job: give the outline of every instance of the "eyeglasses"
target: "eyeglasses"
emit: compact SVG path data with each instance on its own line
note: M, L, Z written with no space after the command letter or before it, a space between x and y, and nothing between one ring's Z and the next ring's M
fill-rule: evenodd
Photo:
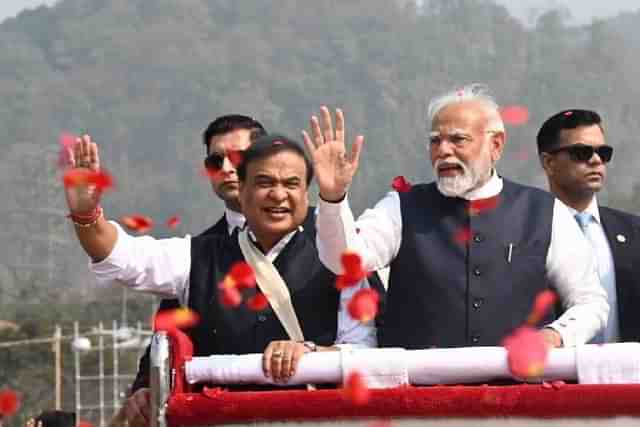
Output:
M612 159L613 153L613 147L607 145L603 145L596 147L584 144L575 144L561 147L548 151L549 154L554 154L565 151L567 152L572 160L576 162L585 162L590 161L595 151L603 163L607 163Z
M205 158L204 163L206 168L210 170L221 170L223 167L225 158L228 158L235 168L241 161L243 157L245 150L232 150L224 154L215 152L210 154Z

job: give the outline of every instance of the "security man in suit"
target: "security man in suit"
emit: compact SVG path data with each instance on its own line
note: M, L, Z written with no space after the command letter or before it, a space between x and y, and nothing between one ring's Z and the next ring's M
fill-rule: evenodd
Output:
M596 195L602 188L606 180L607 166L613 155L613 147L606 144L604 128L600 115L593 110L571 109L556 113L544 122L537 136L537 143L540 159L552 193L568 206L592 246L601 282L607 293L610 309L607 327L592 339L591 343L599 343L640 340L640 320L635 311L640 305L640 257L640 217L599 205Z

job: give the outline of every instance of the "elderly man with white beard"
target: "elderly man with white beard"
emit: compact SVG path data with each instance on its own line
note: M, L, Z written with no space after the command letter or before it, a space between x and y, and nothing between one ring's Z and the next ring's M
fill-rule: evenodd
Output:
M590 247L566 206L546 192L509 181L498 174L495 166L502 154L507 139L498 106L484 85L472 84L435 98L429 105L428 114L430 129L427 144L436 182L414 185L408 192L391 192L355 221L347 199L347 190L357 169L364 140L361 135L356 138L350 153L346 154L344 115L337 109L335 132L330 111L322 106L320 119L312 117L310 134L304 132L305 143L312 154L320 191L317 240L321 261L336 274L341 272L340 256L346 249L358 252L367 271L391 267L384 324L378 330L379 346L412 349L499 345L505 336L525 322L538 292L551 288L558 293L564 313L555 319L555 312L544 320L542 332L549 345L569 347L584 343L605 327L609 309L605 292L600 284Z

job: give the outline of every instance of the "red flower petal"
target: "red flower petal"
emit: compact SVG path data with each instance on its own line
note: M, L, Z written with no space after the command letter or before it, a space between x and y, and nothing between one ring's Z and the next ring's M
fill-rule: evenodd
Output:
M244 154L243 150L227 150L227 156L232 165L237 169L240 164L243 160Z
M470 228L466 226L458 230L454 235L454 240L459 244L463 245L467 245L470 240L472 236L472 232Z
M269 306L269 301L263 293L259 292L247 300L247 305L249 309L256 312L261 311L265 309Z
M128 228L139 233L144 233L152 229L154 224L152 219L150 217L138 214L133 215L123 216L119 220Z
M339 276L336 282L336 288L340 290L355 285L368 276L368 272L364 271L362 267L362 260L359 254L351 251L345 251L341 257L341 261L343 268L343 274Z
M564 381L560 380L555 380L557 381L552 381L551 384L554 389L558 390L566 386L566 384Z
M517 329L510 335L503 340L503 345L507 351L507 359L510 371L515 377L523 379L536 379L543 375L546 364L549 347L545 341L543 336L538 330L525 326Z
M93 427L93 426L90 422L83 420L81 420L78 425L78 427Z
M230 286L225 286L223 281L219 286L219 293L220 301L223 306L233 308L237 307L241 304L242 300L242 296L240 292L236 287Z
M529 112L527 108L523 106L519 105L513 105L509 106L506 106L500 109L500 113L504 122L505 123L513 126L517 126L525 124L529 118Z
M169 310L164 310L156 314L154 321L154 330L168 330L190 328L196 325L199 321L199 317L197 313L185 307L181 308Z
M66 189L81 186L87 186L92 185L96 187L100 192L114 187L114 181L111 175L106 170L95 171L85 168L72 168L65 171L63 177L63 183Z
M63 175L63 183L65 188L72 188L80 186L84 186L88 185L89 177L90 170L83 168L72 168L65 171Z
M10 389L0 390L0 416L6 417L10 417L16 413L20 407L21 403L18 394L14 391Z
M224 176L224 172L220 169L212 168L206 168L206 167L201 170L201 175L208 177L210 181L216 182L222 180Z
M470 201L468 208L470 216L476 216L484 212L495 209L498 205L500 200L498 196L482 199L478 199Z
M379 296L378 292L369 288L361 289L354 294L348 304L347 308L350 316L354 319L364 323L374 319L378 312Z
M89 178L89 183L94 185L101 191L108 189L114 188L114 181L112 177L108 172L102 169L98 171L93 171Z
M344 395L352 404L360 406L366 404L369 400L370 396L370 392L361 374L357 372L354 372L349 375L344 385L343 391Z
M573 113L573 111L567 111L563 113L563 115L567 116L567 117L572 115Z
M247 262L241 261L234 264L228 274L229 278L234 282L235 286L239 289L243 289L254 288L256 284L255 274L252 268Z
M75 135L65 132L61 132L59 139L59 145L58 166L62 168L68 166L70 163L70 159L69 150L75 145L77 138Z
M181 222L181 218L178 216L171 216L167 221L166 223L167 227L171 229L175 229Z
M527 320L527 324L532 325L532 326L536 324L541 320L542 320L551 307L556 303L557 299L556 293L551 290L546 290L541 292L536 296L533 308Z
M398 192L407 192L411 190L412 184L403 177L405 176L396 176L392 181L392 188Z

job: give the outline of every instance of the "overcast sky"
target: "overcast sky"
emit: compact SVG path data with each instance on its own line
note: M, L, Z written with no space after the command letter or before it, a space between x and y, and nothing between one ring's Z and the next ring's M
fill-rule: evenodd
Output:
M531 11L537 9L539 10L549 6L560 5L567 7L570 11L573 18L573 23L580 24L590 22L593 17L606 17L615 15L622 11L634 11L640 9L640 0L493 0L508 7L515 16L522 18L526 23L531 15ZM25 8L32 8L42 4L52 5L57 0L0 0L0 21L8 17L12 17Z

